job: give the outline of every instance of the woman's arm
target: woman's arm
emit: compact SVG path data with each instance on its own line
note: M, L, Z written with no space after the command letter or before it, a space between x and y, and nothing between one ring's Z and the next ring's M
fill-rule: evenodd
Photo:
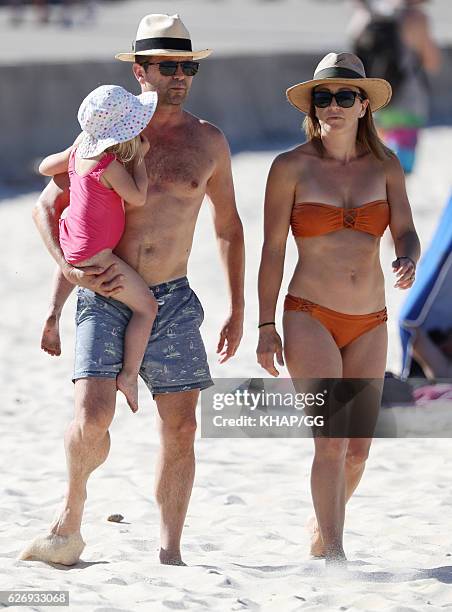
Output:
M277 157L273 163L268 176L265 199L264 212L264 238L258 280L259 310L259 324L274 321L277 300L283 276L286 244L294 198L296 182L294 176L292 157L291 152ZM258 363L274 376L278 376L279 372L274 365L274 358L275 352L279 364L284 366L281 341L273 324L259 328L259 342L257 351Z
M386 180L388 201L390 205L390 230L394 243L397 260L393 263L394 270L397 274L398 278L395 286L402 289L406 289L412 286L415 278L411 278L415 272L415 267L420 257L420 242L414 226L411 209L406 191L404 172L399 161L396 157L391 157L385 161Z

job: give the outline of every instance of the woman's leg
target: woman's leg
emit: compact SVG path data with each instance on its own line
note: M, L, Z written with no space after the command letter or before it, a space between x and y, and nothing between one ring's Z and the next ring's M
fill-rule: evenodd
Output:
M374 398L378 405L367 407L371 411L378 411L380 406L386 365L388 340L386 323L383 323L359 337L347 346L342 349L343 373L344 378L358 378L377 379L379 383L380 398ZM357 437L349 439L346 458L346 500L350 499L360 480L364 471L366 461L372 440L371 438L361 438Z
M41 337L41 349L50 354L58 357L61 353L61 345L59 331L59 321L63 307L74 287L73 284L66 280L60 268L57 266L54 277L51 300L47 316L44 325Z
M342 349L343 378L360 378L379 379L381 383L381 391L382 393L387 353L387 329L386 324L382 324L364 334ZM372 438L356 438L348 438L345 459L345 505L348 501L359 484L362 477L372 441ZM312 518L309 522L309 527L312 534L312 542L311 551L314 556L325 556L325 546L316 519ZM368 408L374 410L376 406Z
M345 559L342 542L345 500L345 456L347 439L342 438L314 437L315 451L311 475L311 486L313 502L317 520L312 527L311 553L316 556L324 556L328 559ZM340 351L328 330L307 312L284 312L284 346L285 360L296 389L310 384L306 379L333 378L342 378L342 359Z

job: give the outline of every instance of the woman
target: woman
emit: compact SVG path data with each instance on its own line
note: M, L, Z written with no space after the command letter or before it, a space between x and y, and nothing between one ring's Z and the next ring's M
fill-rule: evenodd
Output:
M282 279L285 249L290 224L300 255L290 283L284 309L284 355L292 380L327 378L384 378L387 348L387 339L384 279L379 260L380 238L388 224L394 241L396 256L393 269L397 277L395 286L406 290L413 284L420 248L405 189L404 174L397 158L378 139L371 113L388 103L391 95L391 86L384 80L366 78L362 63L358 57L348 53L329 53L319 64L312 80L291 87L287 92L289 101L297 108L307 114L304 125L308 142L276 157L270 171L266 188L264 241L259 277L259 300L260 304L258 362L273 376L280 374L273 363L275 355L279 364L284 365L282 344L274 323L275 308ZM371 442L370 438L337 438L315 437L315 451L311 483L316 520L312 520L312 555L326 558L327 563L346 563L342 542L345 505L360 481Z

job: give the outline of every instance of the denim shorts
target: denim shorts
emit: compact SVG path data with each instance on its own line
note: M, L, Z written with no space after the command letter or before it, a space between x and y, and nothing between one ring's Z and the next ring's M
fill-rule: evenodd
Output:
M204 344L199 330L204 318L204 313L199 299L191 288L186 276L171 281L150 287L158 303L158 311L140 370L140 375L149 389L154 394L177 392L195 389L204 389L213 385L210 375ZM122 367L124 333L132 312L127 306L115 299L104 297L85 288L78 288L77 293L75 358L73 380L90 377L115 378Z

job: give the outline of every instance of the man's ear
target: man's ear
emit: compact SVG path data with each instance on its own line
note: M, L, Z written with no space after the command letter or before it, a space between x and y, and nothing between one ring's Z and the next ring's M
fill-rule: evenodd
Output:
M139 64L135 62L132 67L133 72L135 77L140 84L144 84L145 80L145 71L144 67Z

